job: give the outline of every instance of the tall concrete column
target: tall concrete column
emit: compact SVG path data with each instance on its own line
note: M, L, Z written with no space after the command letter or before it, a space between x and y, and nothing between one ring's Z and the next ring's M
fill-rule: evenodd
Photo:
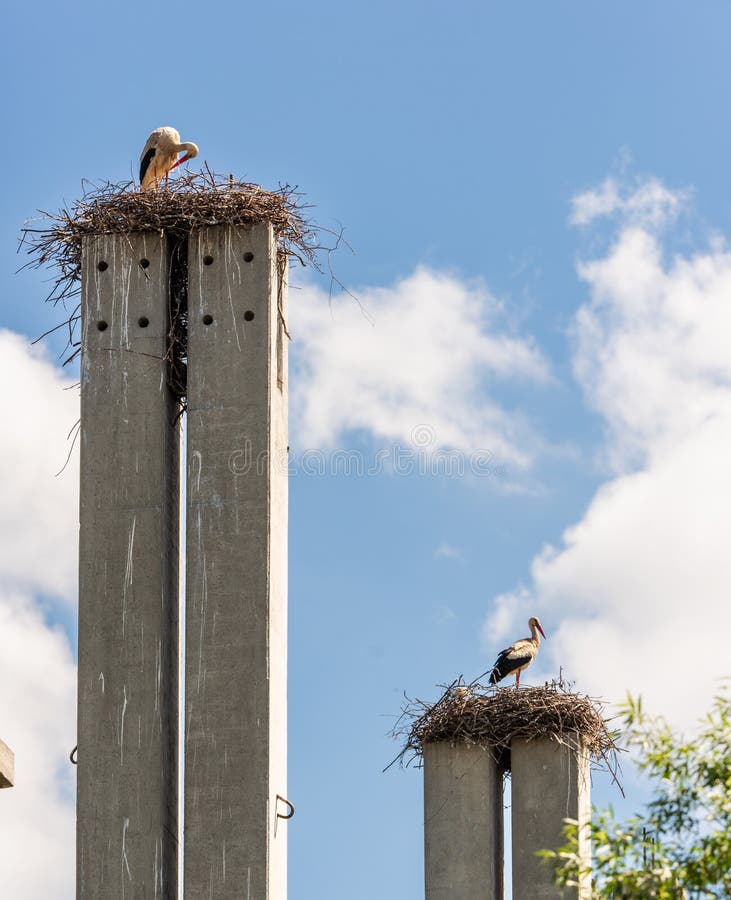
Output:
M426 900L503 900L503 794L502 773L489 752L477 745L440 743L428 743L423 748L424 770L425 885Z
M590 779L589 758L579 739L574 738L569 747L545 737L527 741L515 738L511 744L512 846L513 900L546 900L556 898L584 898L589 896L589 883L583 883L580 888L560 888L554 885L551 865L535 853L541 850L557 850L566 842L563 833L564 819L571 818L580 822L580 854L588 867L590 852L589 839L586 826L590 816Z
M286 676L287 422L286 345L279 313L285 314L285 295L278 282L275 241L270 224L262 223L246 228L222 226L192 233L189 243L189 331L188 360L185 813L185 897L225 900L286 900L286 823L276 815L287 810L276 795L286 796Z
M77 899L82 900L130 900L134 898L175 898L177 894L177 788L179 432L175 422L175 402L167 386L165 361L168 327L168 252L164 237L132 234L86 238L83 247L82 288L80 559L79 606L77 822Z

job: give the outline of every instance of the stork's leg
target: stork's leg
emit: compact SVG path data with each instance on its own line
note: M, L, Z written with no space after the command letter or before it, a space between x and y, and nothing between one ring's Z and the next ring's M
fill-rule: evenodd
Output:
M516 673L516 688L520 687L519 686L521 670L519 669Z

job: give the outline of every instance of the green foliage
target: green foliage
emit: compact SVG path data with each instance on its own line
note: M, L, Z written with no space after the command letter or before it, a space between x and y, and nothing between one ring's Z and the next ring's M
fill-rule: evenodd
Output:
M726 690L714 698L710 713L702 720L691 741L673 732L663 718L648 718L639 699L628 698L621 711L626 727L624 743L636 752L635 763L650 781L653 796L643 813L618 823L612 809L595 811L589 827L592 846L592 898L621 898L625 900L673 900L701 898L731 898L731 701ZM554 861L558 885L575 885L589 873L580 871L579 835L577 822L566 822L567 844L558 852L545 851L542 855Z

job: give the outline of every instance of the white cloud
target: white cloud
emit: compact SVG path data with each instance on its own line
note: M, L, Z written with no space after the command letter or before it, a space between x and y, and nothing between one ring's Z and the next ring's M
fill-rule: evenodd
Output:
M15 900L71 900L75 895L75 772L67 756L75 743L76 721L76 670L67 640L61 632L48 627L28 596L1 591L0 599L0 736L15 754L15 786L0 792L0 832L2 839L0 874L0 895Z
M66 437L78 419L78 394L71 381L52 365L40 349L30 347L23 337L0 329L0 383L3 387L3 438L0 442L0 469L3 479L2 502L0 506L0 585L64 597L70 600L74 596L77 579L78 485L78 448L72 455L65 472L53 477L63 466L71 445Z
M632 226L624 227L607 257L579 266L579 274L590 286L593 299L579 310L575 322L575 370L591 404L604 416L610 431L612 461L619 470L668 450L710 417L727 414L731 373L728 348L731 323L731 254L725 246L664 264L661 241L646 230Z
M531 465L540 442L522 414L501 406L490 388L511 378L543 383L549 379L548 365L532 340L510 334L500 305L482 283L468 284L453 276L421 268L389 288L365 288L358 295L372 322L349 296L337 296L330 305L326 293L311 285L291 294L290 310L295 370L291 407L293 428L302 446L332 448L345 432L365 429L379 439L419 447L420 426L427 428L434 447L449 447L468 453L481 448L521 469Z
M620 214L625 222L646 227L656 227L665 223L679 213L687 201L688 192L672 191L665 187L661 181L655 178L642 179L631 185L625 181L609 176L598 187L576 195L572 200L570 220L572 224L582 226L590 224L599 218Z
M608 178L597 188L589 190L572 198L572 209L570 218L571 224L582 225L588 224L596 218L613 214L621 205L621 201L616 180L612 178Z
M574 322L574 369L590 403L607 423L607 456L615 473L598 491L580 522L566 531L560 547L548 547L533 561L530 586L497 598L483 633L491 645L521 631L530 613L542 614L549 636L534 678L556 673L560 664L582 689L618 700L627 690L644 695L650 707L686 724L704 711L720 679L730 673L724 635L731 633L731 555L728 550L731 514L731 252L719 242L709 251L665 261L662 242L652 230L660 219L639 226L632 213L651 191L645 184L624 200L626 211L613 244L603 257L579 266L580 275L590 288L590 300L579 309ZM663 197L671 192L654 181L651 192ZM667 201L666 214L672 216L676 205Z
M75 776L68 755L76 740L76 672L68 640L61 630L48 625L31 593L45 594L49 604L73 602L77 575L78 485L77 453L73 455L65 474L54 479L68 453L67 433L78 417L78 397L69 380L49 363L41 350L31 348L21 336L0 330L0 382L4 390L3 412L5 424L0 450L0 464L3 474L3 501L0 507L0 736L15 753L16 786L0 792L0 896L21 900L62 900L74 897L75 843Z

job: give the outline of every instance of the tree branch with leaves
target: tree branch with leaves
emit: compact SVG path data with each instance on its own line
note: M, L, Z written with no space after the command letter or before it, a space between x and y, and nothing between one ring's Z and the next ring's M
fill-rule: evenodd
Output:
M653 795L644 811L623 822L617 821L613 809L594 810L589 826L593 851L591 897L621 900L674 900L702 898L731 898L731 699L726 688L714 697L710 712L700 721L698 731L689 739L673 730L663 718L646 715L640 698L629 697L620 710L625 725L624 744L636 753L635 764L648 780ZM567 844L558 851L542 851L542 855L555 863L557 885L577 886L580 875L577 822L566 822Z

